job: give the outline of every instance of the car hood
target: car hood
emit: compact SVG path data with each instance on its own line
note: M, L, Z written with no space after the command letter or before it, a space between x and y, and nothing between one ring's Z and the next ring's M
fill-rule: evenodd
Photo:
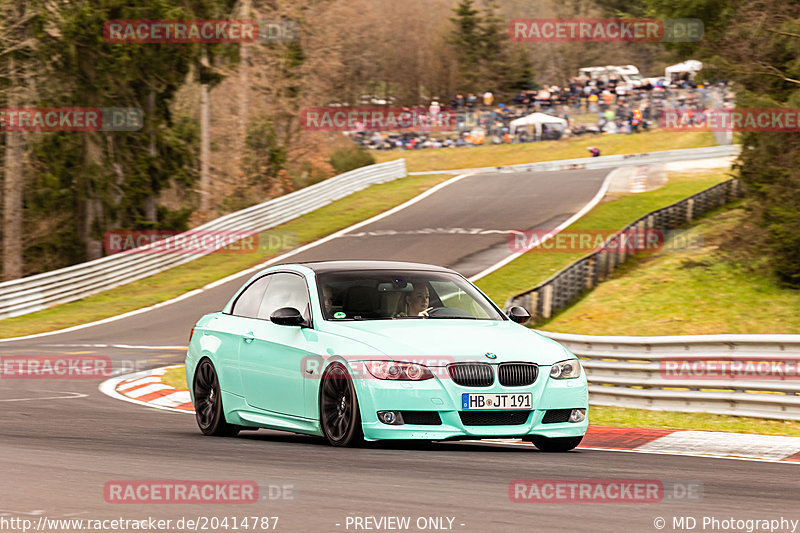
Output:
M535 362L540 365L549 365L571 357L568 351L558 343L540 335L531 330L510 321L496 321L432 319L406 319L345 322L327 322L325 328L327 332L348 338L368 346L377 354L401 361L404 357L451 358L453 362L479 361L493 363L513 361ZM487 358L486 353L495 354L496 358Z

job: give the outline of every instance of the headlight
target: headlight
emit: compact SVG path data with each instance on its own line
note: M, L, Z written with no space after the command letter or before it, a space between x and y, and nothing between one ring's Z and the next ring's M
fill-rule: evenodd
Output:
M434 377L432 373L426 366L418 364L389 361L366 361L366 367L371 375L378 379L386 380L413 381L418 381L430 379Z
M556 363L551 366L550 377L556 379L567 379L576 378L581 375L581 366L577 358Z

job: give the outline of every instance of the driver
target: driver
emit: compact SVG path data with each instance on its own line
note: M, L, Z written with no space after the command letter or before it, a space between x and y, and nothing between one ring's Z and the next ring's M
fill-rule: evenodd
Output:
M408 309L407 316L428 316L428 312L434 308L429 306L429 292L428 287L424 284L420 283L415 285L411 293L408 293L403 297Z

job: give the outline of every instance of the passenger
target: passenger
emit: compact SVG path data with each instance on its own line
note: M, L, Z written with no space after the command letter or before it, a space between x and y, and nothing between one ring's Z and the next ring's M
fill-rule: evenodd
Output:
M333 304L333 289L329 286L323 286L323 301L326 315L330 315L332 310Z

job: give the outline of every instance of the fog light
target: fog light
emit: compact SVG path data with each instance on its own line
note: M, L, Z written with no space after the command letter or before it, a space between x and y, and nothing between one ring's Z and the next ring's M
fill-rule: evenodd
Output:
M570 415L568 422L573 423L578 423L584 421L586 414L586 409L573 409Z
M396 411L377 411L378 418L382 423L390 425L402 425L403 421L400 412Z

